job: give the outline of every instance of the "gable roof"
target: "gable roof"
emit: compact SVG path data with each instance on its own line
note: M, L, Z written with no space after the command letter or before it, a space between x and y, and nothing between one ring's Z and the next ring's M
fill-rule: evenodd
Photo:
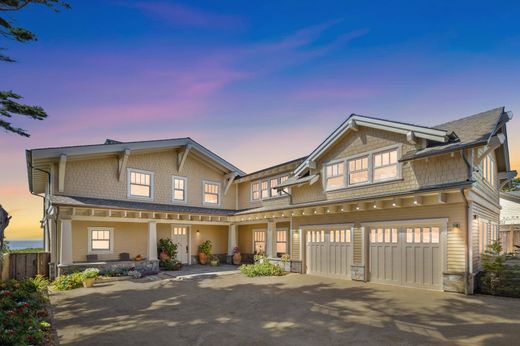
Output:
M509 114L505 111L504 107L499 107L487 111L435 126L435 127L446 131L455 133L459 140L441 145L437 143L431 143L424 149L413 150L406 153L402 156L401 161L405 161L423 157L445 153L462 149L486 144L501 126L503 123L507 122L510 118Z
M44 171L31 169L34 168L44 169L51 162L58 160L62 154L71 158L104 155L115 155L120 154L128 150L131 152L142 152L165 149L184 148L188 148L208 159L215 165L221 169L228 172L234 172L239 176L246 175L243 171L189 137L184 138L179 138L158 140L140 141L124 142L108 139L102 144L83 145L43 148L26 150L26 157L28 173L29 188L31 192L35 192L34 185L34 181L44 182L48 179Z
M431 141L443 143L456 139L456 135L444 129L433 127L428 127L407 123L354 114L351 114L344 122L315 149L311 153L304 162L297 167L294 173L297 175L301 174L309 165L323 154L346 133L350 131L357 131L357 127L361 126L379 129L425 139Z

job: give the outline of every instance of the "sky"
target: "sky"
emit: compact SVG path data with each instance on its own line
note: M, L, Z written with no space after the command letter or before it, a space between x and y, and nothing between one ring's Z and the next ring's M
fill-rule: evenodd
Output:
M41 147L103 143L106 138L127 141L184 137L189 136L247 172L306 155L311 151L351 113L380 117L430 126L501 106L520 116L520 28L517 23L520 12L520 3L513 1L369 1L160 1L91 0L69 2L73 8L56 13L44 7L33 5L9 15L17 24L36 32L39 41L28 43L9 42L0 37L0 44L18 63L0 63L0 90L12 90L24 96L25 103L43 106L50 116L44 122L13 117L14 124L30 131L30 139L0 131L0 203L14 216L6 234L8 239L41 239L40 220L42 216L41 198L29 194L24 150ZM516 149L520 144L520 121L515 116L508 126L512 169L520 169L520 155Z

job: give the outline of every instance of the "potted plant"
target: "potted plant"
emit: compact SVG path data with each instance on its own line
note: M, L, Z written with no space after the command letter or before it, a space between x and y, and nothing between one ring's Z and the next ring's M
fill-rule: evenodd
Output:
M162 261L174 260L176 258L177 250L177 244L172 241L171 239L165 238L161 238L158 243L158 247L159 259Z
M207 240L198 246L198 251L199 263L203 265L207 264L209 255L210 255L212 247L211 241Z
M220 262L218 257L214 255L211 255L210 260L210 265L213 266L218 266Z
M290 272L290 265L291 267L290 259L290 255L288 254L283 254L281 257L282 268L287 272Z
M83 286L87 288L92 287L95 281L99 274L99 269L95 268L88 268L83 271L82 276L82 280Z
M234 247L233 250L233 255L232 260L234 265L240 265L241 263L241 255L240 251L238 247Z

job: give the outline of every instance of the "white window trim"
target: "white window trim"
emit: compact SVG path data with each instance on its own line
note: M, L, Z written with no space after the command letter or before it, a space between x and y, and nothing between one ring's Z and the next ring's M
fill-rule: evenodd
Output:
M188 179L187 177L177 176L172 176L172 203L181 204L185 204L187 203L188 193ZM175 179L183 180L184 182L184 200L179 200L175 199Z
M333 192L351 188L355 188L402 180L402 163L398 161L402 155L402 144L398 144L380 148L366 152L347 157L346 158L333 160L323 163L321 171L323 177L325 177L322 181L324 192ZM375 181L373 179L374 164L373 163L373 155L390 151L397 149L397 177ZM353 184L349 184L349 169L348 162L352 160L361 158L366 156L368 159L368 181L363 183ZM326 184L326 167L332 164L338 163L340 162L344 162L344 186L342 187L331 189L327 189Z
M267 240L268 242L267 233L267 229L259 228L257 229L252 229L252 252L254 255L255 251L255 242L256 244L255 237L255 232L263 232L265 236L265 242L264 240L265 246L265 247L263 250L264 254L268 253L267 252Z
M154 172L143 170L132 168L128 168L127 171L127 198L131 199L148 200L154 200ZM149 174L150 176L150 197L139 196L133 195L131 193L131 174L132 172L144 174Z
M290 239L289 228L285 227L278 227L280 228L275 228L275 232L274 251L275 249L274 254L277 258L277 244L279 243L277 239L277 235L278 231L284 231L286 234L286 240L284 243L286 244L286 248L287 252L284 254L289 254L290 256Z
M348 179L346 174L347 168L346 166L347 162L345 159L338 159L340 160L336 160L330 161L323 165L323 177L324 177L323 181L324 187L326 191L332 191L344 189L347 185L347 179ZM329 177L327 174L327 167L332 166L330 165L341 164L339 163L343 163L343 184L341 187L333 188L331 189L327 188L327 181Z
M222 201L221 202L222 194L222 187L220 182L211 181L207 180L203 180L202 183L202 199L203 205L212 206L220 206ZM218 203L214 203L206 202L204 196L205 198L205 190L204 188L206 184L209 184L218 185Z
M262 200L261 197L261 181L255 181L257 180L253 181L252 181L250 185L250 201L253 202L258 202ZM258 184L258 198L256 199L253 198L253 186L255 183Z
M113 253L114 243L114 228L106 227L89 227L87 228L88 234L88 254L111 254ZM110 249L108 250L93 250L92 247L92 231L109 231L109 237Z

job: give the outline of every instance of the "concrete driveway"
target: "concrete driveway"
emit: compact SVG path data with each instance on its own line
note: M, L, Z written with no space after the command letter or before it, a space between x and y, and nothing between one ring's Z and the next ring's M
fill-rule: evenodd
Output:
M428 344L513 345L520 341L520 299L515 299L485 296L470 296L347 281L326 279L305 275L292 274L275 278L248 278L238 274L229 274L224 276L150 282L142 280L105 283L94 288L52 293L51 298L55 313L56 324L61 344L86 345L265 345L269 344L290 345L342 345L351 343L376 345L403 344L415 345Z

